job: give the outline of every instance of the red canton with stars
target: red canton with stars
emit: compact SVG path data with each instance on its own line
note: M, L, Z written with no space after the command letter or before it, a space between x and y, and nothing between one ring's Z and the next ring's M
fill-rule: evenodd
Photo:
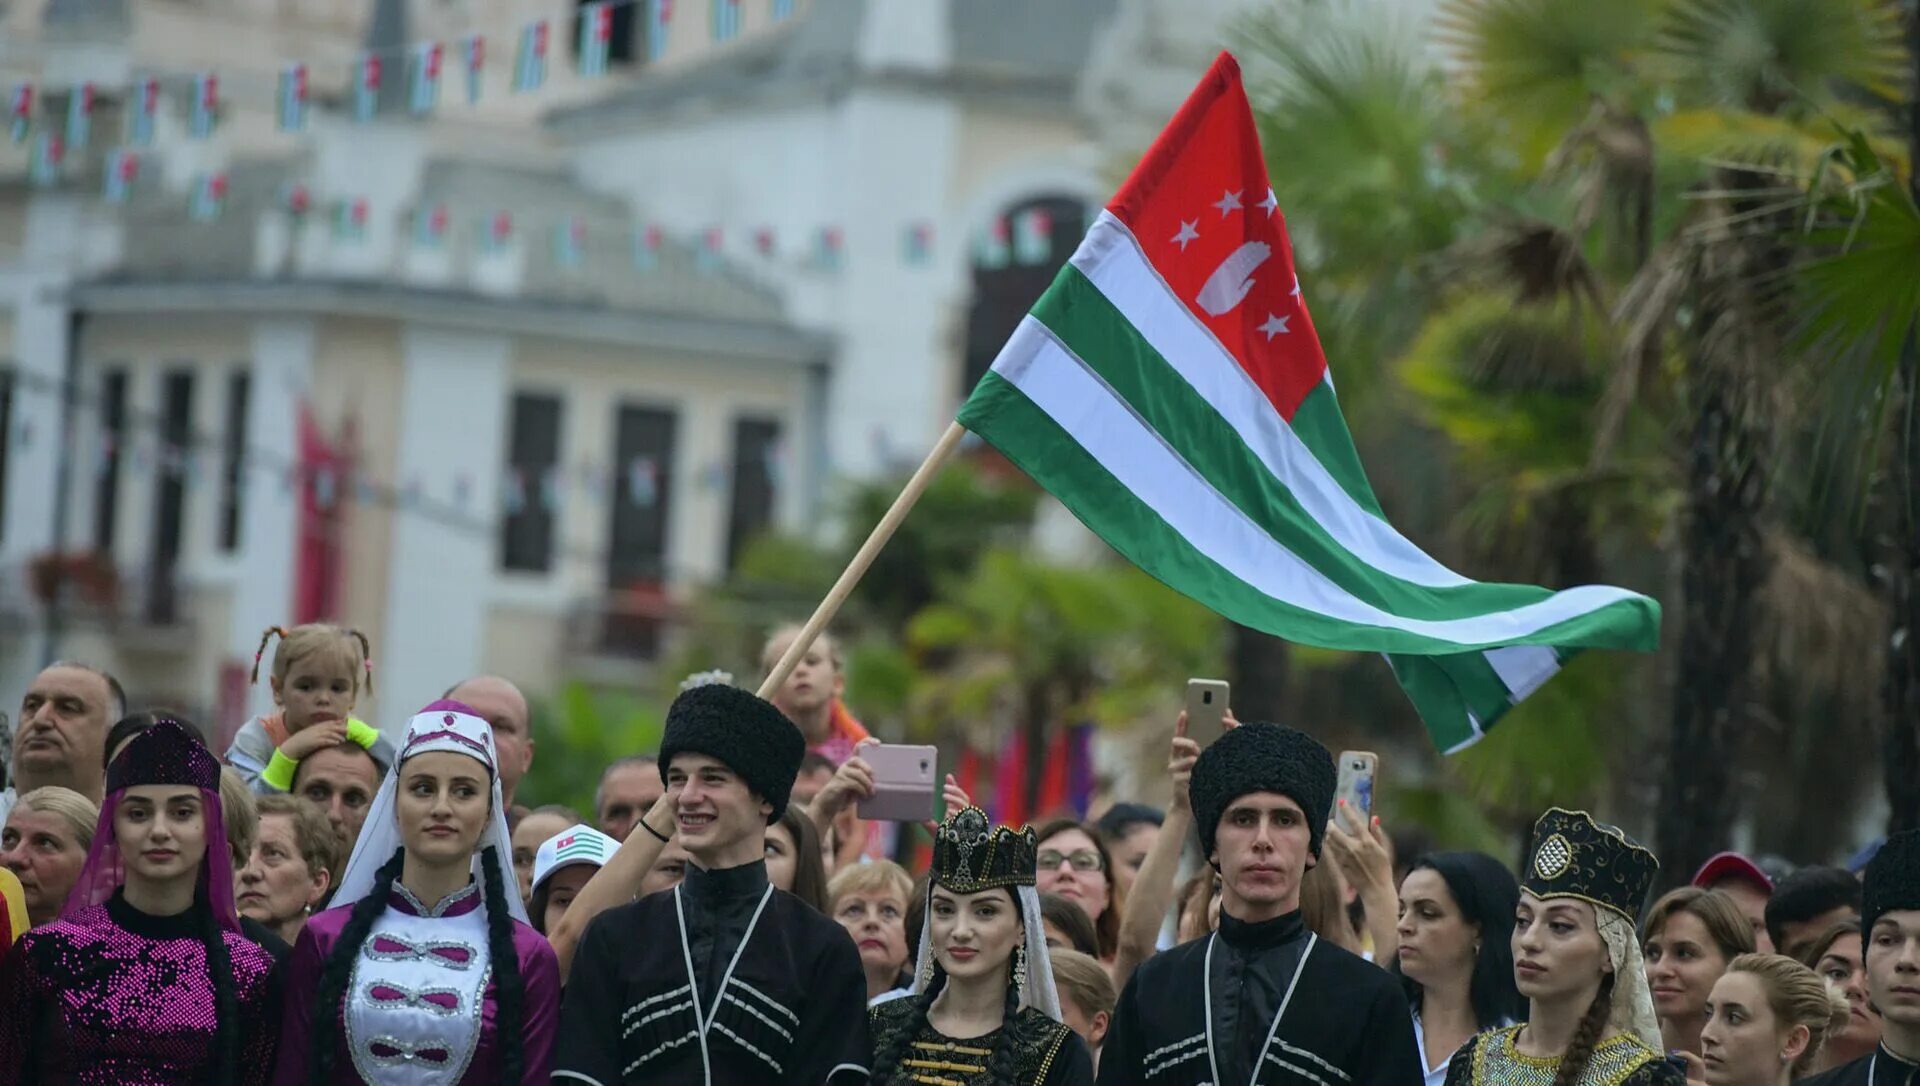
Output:
M1223 51L1106 209L1131 229L1154 267L1191 311L1239 361L1283 418L1289 418L1325 375L1327 363L1300 292L1284 220L1273 196L1238 63Z

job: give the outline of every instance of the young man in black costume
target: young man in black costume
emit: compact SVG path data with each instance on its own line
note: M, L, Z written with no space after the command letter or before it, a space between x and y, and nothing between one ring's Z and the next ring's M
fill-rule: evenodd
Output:
M1908 830L1889 836L1865 871L1861 924L1864 935L1864 955L1870 1001L1882 1017L1882 1040L1875 1052L1805 1081L1806 1086L1920 1086L1920 831Z

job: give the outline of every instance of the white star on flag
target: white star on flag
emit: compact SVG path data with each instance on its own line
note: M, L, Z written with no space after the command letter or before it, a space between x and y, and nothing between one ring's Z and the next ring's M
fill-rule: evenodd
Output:
M1191 241L1198 238L1197 224L1198 219L1191 221L1181 221L1179 232L1170 241L1179 244L1183 253Z
M1269 187L1265 198L1256 205L1266 211L1270 217L1277 208L1277 199L1272 188Z
M1289 296L1298 297L1302 294L1302 288L1298 277L1296 274L1294 286Z
M1285 334L1289 332L1287 325L1290 318L1276 315L1270 313L1268 318L1257 330L1265 334L1268 343L1278 334Z
M1229 191L1224 193L1222 199L1211 205L1220 211L1223 218L1232 210L1241 209L1241 191Z

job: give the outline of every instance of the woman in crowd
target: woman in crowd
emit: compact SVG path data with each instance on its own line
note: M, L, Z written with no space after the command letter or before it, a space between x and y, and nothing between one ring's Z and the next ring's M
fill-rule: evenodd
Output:
M828 885L828 914L842 925L857 945L867 980L867 995L870 1002L885 993L912 983L907 971L907 937L905 920L914 882L901 866L888 860L872 863L852 865L836 873Z
M940 1061L942 1081L967 1086L1090 1086L1094 1070L1085 1044L1061 1020L1049 954L1042 934L1035 883L1036 837L1030 828L991 827L984 812L970 807L948 818L936 835L923 942L912 996L879 1004L871 1009L875 1058L870 1081L877 1086L920 1079L908 1062Z
M60 919L23 937L0 971L0 1065L28 1081L128 1082L256 1083L266 1081L276 1034L274 967L268 952L241 936L232 898L233 879L219 792L220 766L191 725L167 718L136 736L106 772L107 794L84 867Z
M1863 941L1858 920L1846 920L1831 925L1806 944L1802 962L1838 989L1848 1000L1850 1009L1849 1020L1845 1026L1829 1034L1826 1045L1816 1055L1810 1070L1817 1073L1844 1065L1873 1053L1879 1046L1882 1030L1880 1013L1872 1004L1868 994Z
M238 878L235 899L242 916L256 920L291 946L314 909L321 906L339 874L344 859L340 840L324 814L308 802L285 795L260 796L255 805L258 819L254 847Z
M580 890L608 861L620 847L620 842L585 824L577 824L539 844L533 866L532 890L528 903L529 922L544 936L556 928Z
M522 900L531 901L536 855L544 842L583 822L579 814L564 805L552 804L537 808L527 813L511 826L512 857L514 870Z
M1109 972L1096 958L1078 951L1057 949L1050 946L1054 980L1063 1020L1088 1047L1097 1073L1100 1049L1110 1026L1118 995Z
M1636 914L1659 869L1654 855L1613 827L1597 823L1588 814L1553 808L1538 820L1521 885L1512 939L1516 987L1528 1001L1527 1023L1477 1034L1454 1056L1445 1082L1450 1086L1502 1086L1519 1083L1559 1086L1682 1086L1685 1074L1663 1057L1635 930Z
M411 718L397 764L383 782L347 866L332 908L313 917L303 929L290 964L281 1043L274 1079L277 1084L414 1083L430 1070L464 1085L546 1083L552 1068L560 981L553 951L527 919L508 865L510 854L492 728L461 702L438 701Z
M1829 1036L1845 1027L1851 1013L1846 999L1817 974L1792 958L1771 954L1745 954L1733 959L1710 993L1708 1021L1701 1034L1704 1077L1708 1086L1785 1086L1809 1072Z
M1098 937L1093 923L1075 902L1058 894L1042 893L1040 897L1043 930L1050 949L1067 949L1098 958Z
M45 786L22 795L10 813L4 829L0 829L0 864L19 878L30 927L37 927L56 920L84 865L99 817L99 809L82 793L58 786Z
M1478 851L1431 853L1416 862L1401 885L1396 959L1392 969L1402 977L1413 1016L1413 1026L1424 1066L1426 1086L1441 1086L1453 1055L1475 1033L1514 1025L1526 1015L1526 1002L1515 986L1512 935L1520 888L1506 866Z
M1644 957L1648 981L1666 1052L1684 1055L1690 1063L1700 1055L1699 1036L1707 1017L1706 1004L1712 988L1734 957L1755 951L1751 924L1731 897L1723 892L1688 886L1663 895L1647 912L1643 926Z
M1114 877L1112 858L1105 843L1091 827L1066 819L1050 822L1039 830L1037 886L1040 893L1058 894L1077 903L1094 923L1102 961L1111 965L1117 952L1124 902Z
M765 852L768 879L775 888L792 893L824 915L828 915L827 880L818 832L806 814L800 809L790 805L766 831Z

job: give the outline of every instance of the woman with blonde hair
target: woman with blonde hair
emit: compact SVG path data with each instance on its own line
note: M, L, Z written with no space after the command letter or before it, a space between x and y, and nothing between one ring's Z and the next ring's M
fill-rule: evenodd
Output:
M867 995L870 1002L881 995L912 983L912 975L907 971L908 955L906 920L914 887L912 878L898 863L882 861L848 866L837 872L827 885L828 915L846 929L858 948L867 983Z
M56 920L82 870L99 818L99 808L83 794L60 786L45 786L21 795L0 832L0 865L13 873L19 881L30 927L37 927Z
M1643 953L1648 983L1666 1052L1684 1054L1690 1061L1701 1054L1699 1035L1707 1020L1707 1003L1713 987L1734 958L1756 951L1751 923L1730 894L1688 886L1664 894L1647 912L1643 925Z
M1736 957L1713 987L1708 1004L1708 1021L1700 1034L1707 1086L1785 1086L1810 1070L1828 1038L1846 1027L1851 1011L1847 998L1805 965L1779 954L1747 954Z

